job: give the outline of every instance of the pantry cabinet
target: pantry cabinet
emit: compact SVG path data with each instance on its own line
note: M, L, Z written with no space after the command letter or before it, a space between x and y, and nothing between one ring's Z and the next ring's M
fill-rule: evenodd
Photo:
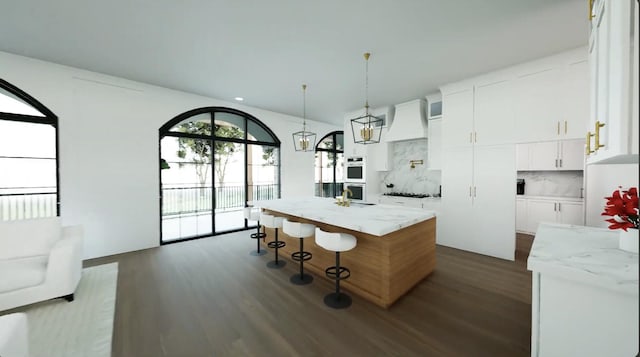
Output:
M638 123L637 108L637 72L638 60L637 49L633 47L637 40L638 2L631 0L597 0L592 10L591 32L589 40L589 63L591 83L591 98L590 117L586 139L588 155L586 163L638 163Z
M468 87L463 89L445 94L443 92L443 123L442 132L443 148L456 147L469 147L473 145L473 138L474 92L473 87Z
M438 244L514 261L515 241L515 184L516 178L514 145L494 145L492 146L477 146L473 148L460 147L444 150L443 157L441 212L438 219L440 223L437 238Z

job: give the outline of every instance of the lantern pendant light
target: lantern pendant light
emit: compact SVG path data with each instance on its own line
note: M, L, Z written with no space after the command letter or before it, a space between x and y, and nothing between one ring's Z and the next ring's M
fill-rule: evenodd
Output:
M368 61L370 57L370 53L365 53L364 56L366 65L365 70L365 113L364 115L351 120L352 135L354 139L354 143L363 144L372 144L380 142L381 130L383 123L383 119L372 115L369 113L368 92Z
M303 93L303 127L302 131L299 131L292 134L293 138L295 151L303 151L301 152L315 151L316 134L306 130L306 91L307 85L303 83L302 87Z

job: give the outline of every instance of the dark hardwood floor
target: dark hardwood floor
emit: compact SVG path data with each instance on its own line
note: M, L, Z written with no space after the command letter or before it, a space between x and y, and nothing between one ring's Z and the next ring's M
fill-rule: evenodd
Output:
M87 261L86 266L119 261L118 287L113 337L113 356L418 356L530 356L531 296L531 275L526 269L526 254L518 254L515 263L441 246L437 246L437 266L435 272L386 311L352 294L354 304L347 310L334 310L323 305L323 296L334 289L332 283L317 275L312 285L298 286L290 285L289 278L297 269L297 265L288 260L285 269L275 270L266 268L265 264L273 258L272 254L259 257L250 256L248 252L255 247L255 241L248 238L249 231L197 240Z

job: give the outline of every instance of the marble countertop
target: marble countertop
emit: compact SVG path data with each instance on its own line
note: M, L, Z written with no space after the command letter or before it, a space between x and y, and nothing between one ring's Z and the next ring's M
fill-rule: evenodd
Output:
M528 269L536 273L548 274L599 286L613 290L638 296L639 280L639 255L618 249L618 231L601 228L544 223L539 226L528 259Z
M435 217L435 212L422 209L381 204L369 205L363 205L352 202L350 207L339 206L334 203L336 199L316 197L304 197L302 198L294 198L258 201L250 202L255 206L307 219L377 236L382 236L412 225Z

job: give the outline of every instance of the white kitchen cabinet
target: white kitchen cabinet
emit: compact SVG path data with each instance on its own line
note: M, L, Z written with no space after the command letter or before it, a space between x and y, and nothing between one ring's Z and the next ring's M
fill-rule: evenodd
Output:
M392 169L393 147L393 143L389 142L381 141L380 143L364 145L367 151L367 164L372 166L374 171L388 171ZM382 132L381 135L384 136L388 130L388 128L381 128Z
M527 200L523 199L516 199L516 224L515 222L517 232L527 232L528 230L526 226L528 213L527 212Z
M427 168L435 170L440 170L442 166L442 119L429 119L428 122L428 149Z
M475 85L474 111L473 126L473 143L479 145L487 145L506 144L514 142L514 119L513 102L508 99L513 91L513 82L502 78L501 80Z
M516 201L521 202L517 213L516 222L520 228L516 227L516 230L523 233L535 234L540 223L544 222L553 223L561 223L575 225L584 225L584 203L580 200L576 200L548 197L540 197L538 198L520 198Z
M496 145L492 146L477 146L472 148L458 147L445 150L443 156L442 189L440 223L440 232L438 236L438 243L443 245L509 260L514 260L515 244L515 183L516 178L514 145Z
M588 87L589 69L587 61L582 58L565 59L566 63L561 64L550 62L531 69L531 72L519 74L513 86L514 104L514 112L517 142L531 142L564 139L584 139L584 128L588 121L589 105L589 94Z
M580 139L572 140L552 141L520 144L517 145L517 167L519 171L547 171L570 170L584 170L584 142Z
M469 87L455 92L443 94L443 115L442 140L444 148L453 147L468 147L472 145L474 104L474 92L473 87Z
M635 22L637 22L637 1L629 0L602 0L595 3L593 11L592 29L589 41L589 57L591 77L591 104L590 119L586 136L588 151L587 164L600 163L638 163L638 116L633 114L639 97L633 93L638 74L634 70L637 66L638 59L633 44L637 42L635 31Z

